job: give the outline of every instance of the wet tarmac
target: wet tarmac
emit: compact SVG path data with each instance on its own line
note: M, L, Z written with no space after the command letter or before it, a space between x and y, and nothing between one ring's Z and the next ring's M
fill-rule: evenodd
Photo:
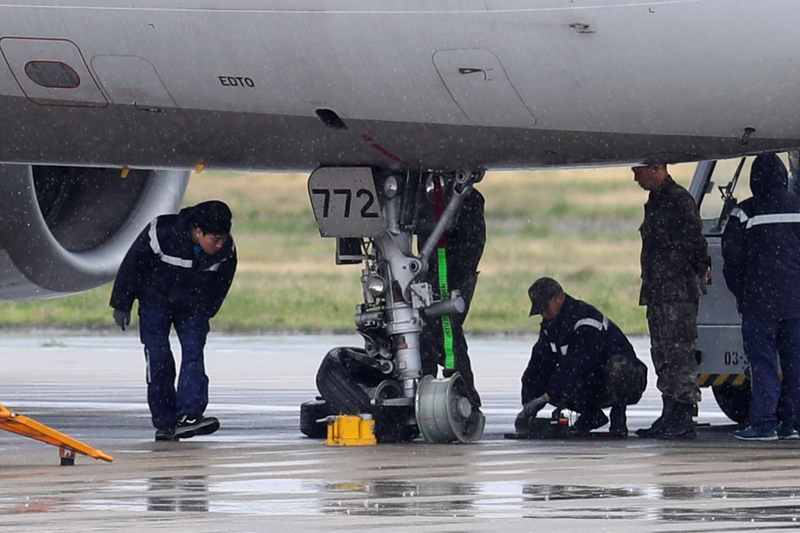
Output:
M356 336L311 336L211 337L206 361L212 384L208 415L219 417L223 426L217 434L174 443L154 443L145 400L143 357L136 334L96 336L40 332L27 335L0 334L0 403L99 448L116 459L110 464L79 455L73 467L59 467L58 449L0 431L0 531L169 531L180 532L333 531L434 532L539 531L765 531L800 530L800 442L744 443L732 438L734 426L720 413L707 389L700 407L698 439L680 442L601 438L537 441L504 440L518 410L519 378L528 358L533 338L470 338L473 363L488 422L482 441L466 445L433 445L422 442L362 447L327 447L298 433L299 404L315 395L314 374L322 355L333 346L361 344ZM652 379L643 401L629 409L630 430L648 425L660 412L660 400ZM647 339L636 339L637 349L646 361Z

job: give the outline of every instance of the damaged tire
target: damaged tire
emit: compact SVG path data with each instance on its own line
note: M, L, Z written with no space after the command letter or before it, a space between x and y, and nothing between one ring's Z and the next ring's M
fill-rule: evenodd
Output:
M351 415L370 414L375 421L375 431L378 442L412 441L419 433L415 423L408 421L413 421L413 409L400 407L382 408L373 404L369 391L376 388L387 379L386 375L348 355L353 351L362 356L367 352L358 348L338 347L328 352L321 363L316 379L317 388L331 410L335 414L347 414Z

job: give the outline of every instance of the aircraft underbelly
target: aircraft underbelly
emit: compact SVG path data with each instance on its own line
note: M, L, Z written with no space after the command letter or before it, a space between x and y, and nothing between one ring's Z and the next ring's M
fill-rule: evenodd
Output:
M0 7L0 120L0 160L92 165L123 164L151 167L191 167L199 163L228 168L309 170L320 164L416 165L438 167L469 163L492 168L622 163L654 153L672 153L679 160L725 157L741 152L743 132L753 129L747 150L787 148L800 143L800 123L787 111L800 107L800 80L791 65L800 49L800 33L794 31L796 4L785 0L636 1L632 0L509 0L437 2L252 1L246 0L124 3L95 0L87 5L40 2L38 7ZM327 129L317 117L319 109L335 113L349 128L346 132Z
M0 162L33 163L44 161L54 164L81 166L128 166L132 168L194 168L198 163L221 170L263 170L310 171L320 165L359 165L445 169L461 166L510 169L633 163L650 154L671 154L672 161L730 157L742 149L739 137L662 136L523 128L435 125L403 122L347 120L348 130L342 131L325 127L319 118L278 115L167 109L160 113L147 113L130 108L121 115L102 109L36 106L23 97L0 98ZM754 136L747 147L753 151L774 150L796 145L796 139L766 139ZM37 132L27 143L19 143L17 135L28 131ZM186 128L186 117L190 117L192 127Z

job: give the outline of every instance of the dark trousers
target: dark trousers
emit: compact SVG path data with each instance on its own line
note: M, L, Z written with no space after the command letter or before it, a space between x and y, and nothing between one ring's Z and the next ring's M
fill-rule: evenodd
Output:
M453 343L453 351L455 355L455 364L453 369L445 369L445 363L444 336L440 319L433 321L423 331L420 338L422 367L423 374L437 376L439 365L443 368L442 377L451 377L455 372L459 372L467 387L467 394L472 402L480 408L481 402L480 396L475 387L474 377L468 352L468 347L462 325L463 317L453 316L451 320Z
M172 428L182 415L202 416L208 404L208 378L205 373L204 362L204 347L210 327L208 317L201 314L173 314L154 307L139 305L139 325L140 339L144 346L146 365L148 390L147 394L153 426L158 429ZM176 367L169 340L170 329L174 325L181 347L181 366L176 389L175 383Z
M567 396L559 403L559 407L565 408L581 413L591 410L595 411L602 408L616 406L621 407L638 403L647 385L647 367L640 361L616 354L609 357L601 372L596 371L591 373L572 385L566 392ZM525 392L522 401L523 405L528 402L540 396L546 392L547 381L539 379L526 369L522 379ZM537 388L536 383L543 384Z
M791 425L796 428L800 426L797 413L800 406L800 320L794 319L776 320L764 320L750 316L742 316L742 334L744 349L750 364L752 395L749 411L750 426L760 430L770 430L775 428L779 421L779 411L793 418ZM785 404L781 405L782 388ZM781 371L783 375L783 385L781 381Z
M657 376L657 387L663 395L679 403L694 404L700 401L700 393L697 375L697 360L695 354L695 340L697 336L697 323L698 301L691 302L675 302L647 304L647 318L651 344L651 356Z
M474 273L470 276L458 276L466 279L457 286L465 300L466 308L463 314L450 316L454 358L454 369L446 369L446 356L444 344L444 335L441 317L427 323L420 336L420 352L423 374L437 376L439 365L443 368L442 374L444 378L452 376L455 372L459 372L466 385L469 398L476 406L481 407L481 399L474 383L474 377L468 351L468 347L463 328L463 323L469 310L469 306L476 287L478 274Z

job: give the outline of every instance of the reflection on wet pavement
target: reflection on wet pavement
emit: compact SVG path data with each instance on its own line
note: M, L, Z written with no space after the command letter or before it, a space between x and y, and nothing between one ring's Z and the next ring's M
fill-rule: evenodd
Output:
M0 470L0 516L75 513L127 513L172 516L188 513L291 520L295 517L368 517L401 520L405 517L491 521L501 519L574 521L644 524L689 524L709 521L725 531L724 524L744 523L763 524L795 523L800 516L800 490L789 467L797 468L797 448L787 446L767 448L740 447L736 441L715 442L714 435L701 434L697 441L679 446L664 447L635 439L605 443L582 442L488 443L461 446L395 445L346 449L327 448L318 441L294 437L290 444L282 440L257 444L255 439L231 439L219 444L211 438L183 443L142 443L120 454L123 471L91 467L93 475L86 479L79 469L54 471L76 476L76 481L23 489L22 477ZM745 473L757 465L785 473L770 486Z
M345 494L340 499L328 502L323 512L334 513L411 516L446 516L542 518L631 519L654 521L683 521L708 520L757 522L763 520L787 522L796 522L800 516L800 503L789 505L776 501L798 499L800 489L754 489L658 485L620 487L516 485L512 483L442 483L420 484L404 482L383 481L371 483L341 483L329 488ZM606 502L600 507L561 506L548 506L547 501L600 500L621 500L614 504ZM685 503L681 508L665 508L656 504L670 500ZM690 507L696 503L711 504L716 500L730 508ZM759 501L762 505L752 505L749 500ZM774 505L763 505L768 501L775 501Z
M711 531L791 529L800 518L800 442L743 443L732 438L732 427L709 400L702 403L698 439L688 442L656 442L639 439L570 439L558 441L504 441L518 409L518 373L528 358L529 343L491 340L476 344L476 353L491 354L491 361L476 357L477 375L493 385L482 393L488 423L484 439L471 445L430 445L423 442L359 447L328 447L298 434L299 404L314 396L314 369L328 341L306 346L301 339L278 339L272 343L235 341L211 369L212 393L209 415L220 417L223 426L217 434L178 443L154 443L147 410L138 339L130 338L130 351L113 351L114 342L63 342L60 348L5 347L0 335L0 357L7 361L1 401L115 456L110 466L80 457L75 467L57 467L57 449L0 433L0 531L117 531L215 533L223 531L380 531L384 533L474 533L542 530L548 533L583 531ZM631 429L651 423L661 408L657 391L648 391L640 404L628 410ZM40 364L34 373L17 349Z
M239 453L229 457L233 462L201 467L205 455L199 447L195 458L189 453L187 467L206 473L192 476L156 476L149 478L141 498L133 497L142 481L118 481L105 488L110 497L106 502L96 499L86 506L74 501L71 505L86 509L123 508L162 512L207 512L277 516L309 515L465 517L490 519L504 517L566 519L637 520L664 522L704 520L741 521L795 521L800 514L800 488L634 483L625 486L613 484L598 470L587 471L596 477L597 484L530 483L519 480L502 480L506 471L518 478L545 470L536 457L544 451L541 447L528 455L524 449L505 450L518 458L516 470L509 468L514 460L489 460L487 454L497 458L497 450L482 446L461 446L453 457L439 456L431 446L417 454L407 447L385 447L386 461L382 460L379 448L349 451L342 454L322 446L318 441L304 441L292 450L296 459L283 462L269 459L284 452ZM583 468L603 454L618 467L611 448L600 451L577 450L570 468L565 468L568 455L558 454L550 477L581 476L579 472L568 474L572 467ZM654 454L649 450L636 459L645 470L657 465L669 465L673 458L670 453ZM356 462L361 465L356 478L346 475ZM453 461L435 466L424 463L445 458ZM725 465L717 465L709 475L726 471ZM369 479L370 470L386 477ZM678 462L668 469L684 467ZM698 456L710 451L700 448ZM526 454L534 460L519 459ZM125 492L129 497L116 499Z
M154 511L203 512L208 512L209 508L208 495L208 486L205 476L183 476L181 477L158 477L149 479L147 511Z

